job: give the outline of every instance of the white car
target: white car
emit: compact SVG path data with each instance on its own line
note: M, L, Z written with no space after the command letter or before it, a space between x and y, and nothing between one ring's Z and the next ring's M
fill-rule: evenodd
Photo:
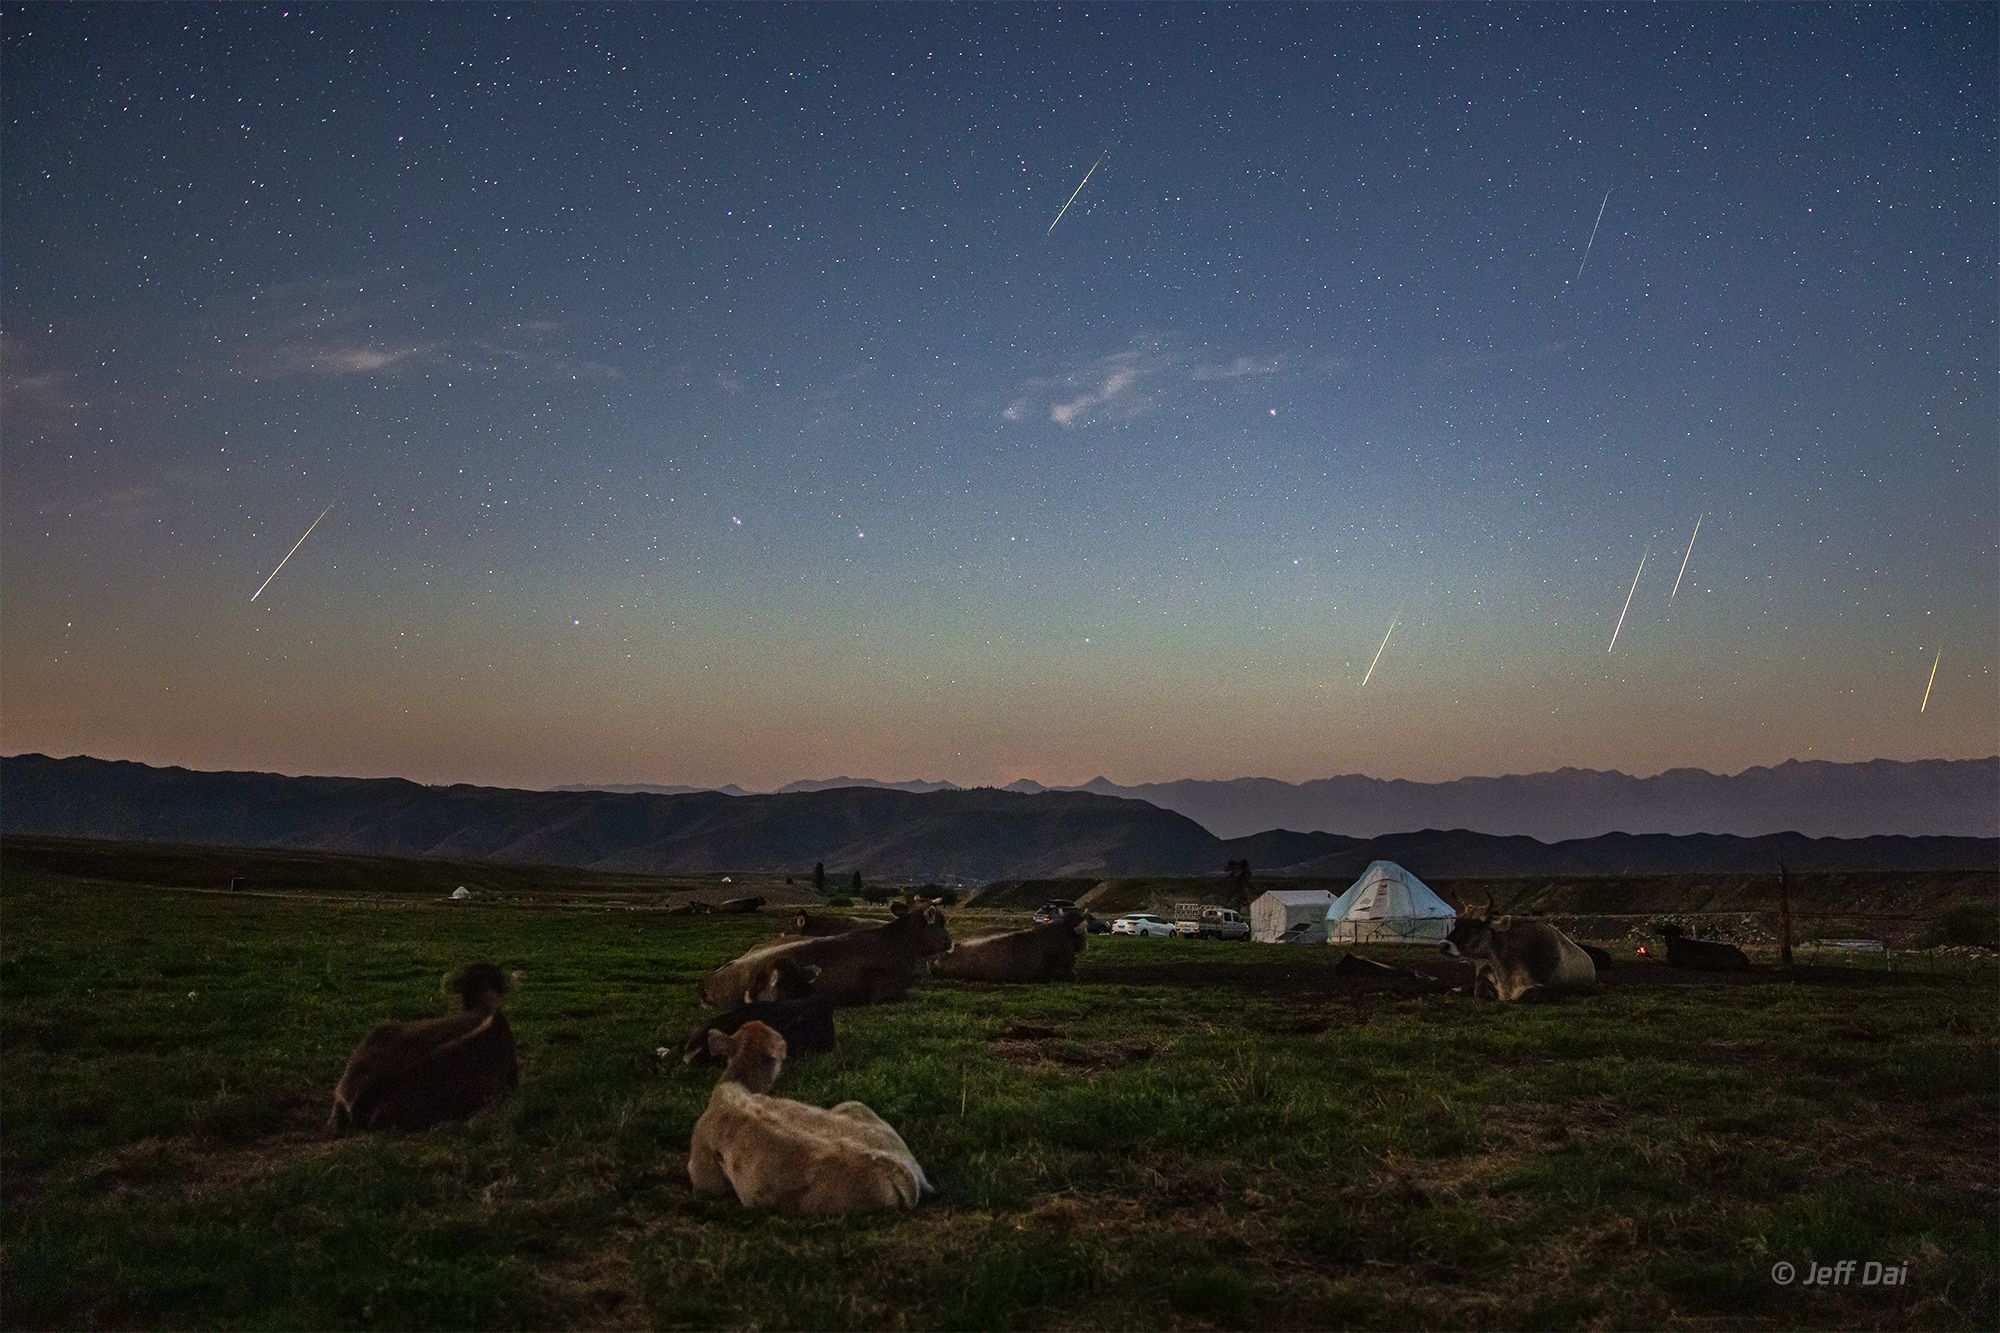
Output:
M1119 917L1112 922L1110 931L1114 934L1155 937L1171 937L1174 932L1173 924L1158 916L1142 913L1131 913Z

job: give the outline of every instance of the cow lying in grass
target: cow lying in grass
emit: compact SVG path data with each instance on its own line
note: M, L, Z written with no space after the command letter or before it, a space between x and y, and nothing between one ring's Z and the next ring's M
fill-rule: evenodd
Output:
M832 1050L836 1041L832 1002L813 994L813 984L821 968L781 956L773 963L761 981L746 991L739 1006L708 1020L683 1041L682 1063L720 1059L710 1052L709 1037L712 1032L734 1033L749 1022L761 1022L780 1034L792 1058Z
M1086 918L1081 911L1065 913L1061 919L1024 929L978 937L956 943L949 952L929 960L932 975L955 979L1005 983L1074 980L1076 958L1085 945Z
M782 935L786 938L811 938L841 935L868 928L878 923L844 916L811 913L801 909L796 915L791 926Z
M1752 966L1747 956L1736 946L1722 942L1703 940L1688 936L1678 924L1668 923L1659 928L1658 934L1664 939L1668 965L1691 970L1728 971L1747 970Z
M1472 960L1477 972L1473 994L1510 1003L1555 992L1591 990L1596 986L1596 969L1590 955L1561 931L1545 922L1513 923L1508 915L1485 919L1467 914L1461 915L1440 948L1446 955Z
M921 1195L934 1192L923 1171L897 1132L860 1102L845 1102L829 1110L770 1095L787 1054L785 1039L763 1023L752 1020L733 1033L710 1032L710 1050L728 1064L693 1132L688 1163L689 1180L698 1194L735 1197L746 1207L803 1215L823 1215L915 1207Z
M337 1134L351 1130L415 1130L469 1118L488 1102L518 1087L515 1039L501 1006L511 986L508 976L492 963L475 963L444 983L463 998L463 1012L449 1017L408 1022L384 1021L368 1033L351 1055L334 1092L328 1130Z
M698 999L711 1010L735 1004L746 991L754 987L780 957L822 969L814 984L814 994L842 1007L883 1003L902 998L920 977L926 958L948 951L953 945L942 913L935 904L919 902L913 905L893 904L894 919L880 925L835 936L789 940L760 946L708 974L697 987Z

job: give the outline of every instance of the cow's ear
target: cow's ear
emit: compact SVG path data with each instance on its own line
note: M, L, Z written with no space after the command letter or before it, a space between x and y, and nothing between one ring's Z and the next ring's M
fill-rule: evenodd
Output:
M794 929L803 932L808 924L808 914L802 910L796 915L794 923Z
M708 1035L708 1048L710 1055L727 1062L733 1055L737 1044L734 1035L718 1030L711 1030Z
M816 980L822 973L822 968L818 965L808 964L799 969L801 975L806 982L810 983Z
M1511 926L1511 914L1491 918L1489 925L1496 930L1508 930Z
M898 917L905 915L909 910L909 904L899 901L893 901L888 905L893 916Z

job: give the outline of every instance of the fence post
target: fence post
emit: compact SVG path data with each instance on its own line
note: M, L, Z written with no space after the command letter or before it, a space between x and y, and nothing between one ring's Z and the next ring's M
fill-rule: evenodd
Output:
M1792 940L1792 925L1790 905L1788 872L1785 864L1780 861L1780 906L1781 928L1780 960L1781 968L1789 970L1793 963Z

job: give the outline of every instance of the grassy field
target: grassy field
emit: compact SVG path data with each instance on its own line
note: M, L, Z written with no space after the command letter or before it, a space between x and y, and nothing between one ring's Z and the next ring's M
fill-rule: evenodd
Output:
M1816 969L1705 982L1639 962L1621 966L1598 997L1508 1009L1452 993L1442 958L1406 957L1435 980L1357 983L1332 973L1339 950L1093 938L1076 984L1030 988L934 985L903 1005L841 1014L841 1049L788 1071L779 1091L819 1103L862 1098L901 1130L941 1193L914 1214L843 1222L776 1219L693 1197L684 1176L686 1142L714 1076L656 1057L694 1022L693 980L779 925L778 918L676 918L550 898L450 906L429 895L230 896L86 879L11 862L0 885L1 1318L8 1327L632 1326L861 1327L2000 1327L2000 979ZM327 1095L353 1042L377 1018L442 1012L441 974L480 957L525 973L513 1012L524 1087L475 1123L414 1137L323 1137ZM1909 1265L1902 1288L1777 1286L1771 1266L1848 1259Z

